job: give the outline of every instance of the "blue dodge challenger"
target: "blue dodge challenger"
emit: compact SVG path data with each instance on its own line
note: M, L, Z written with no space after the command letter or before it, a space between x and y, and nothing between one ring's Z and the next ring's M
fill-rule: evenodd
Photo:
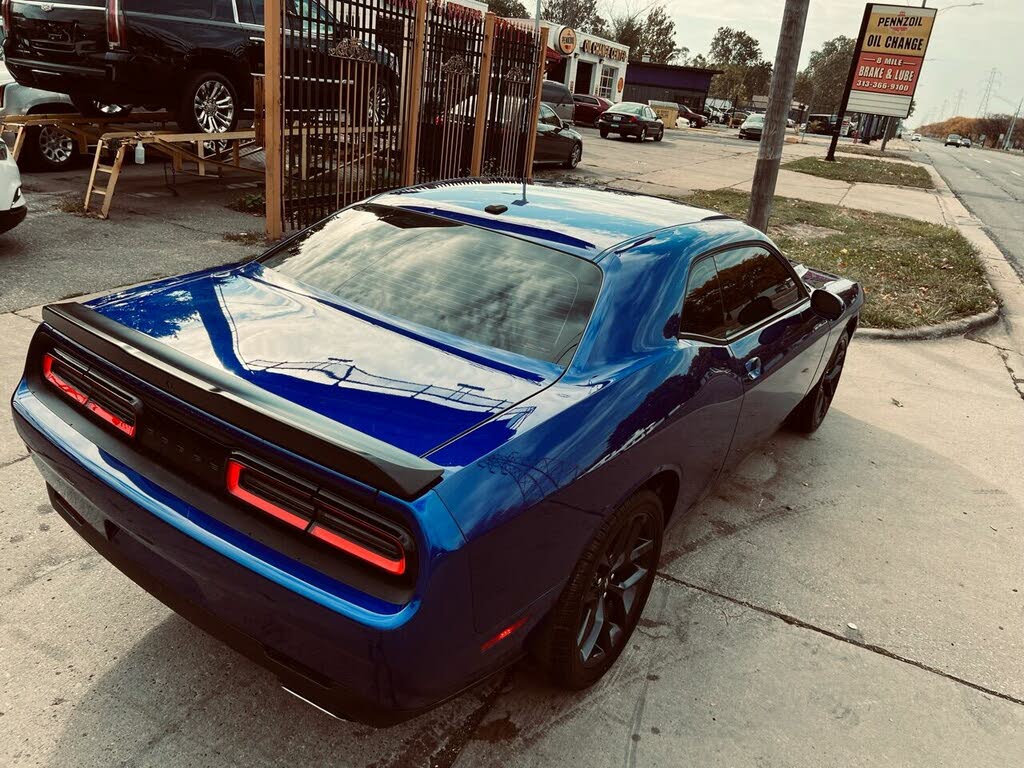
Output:
M339 717L387 726L444 701L531 651L546 665L555 684L576 690L594 683L615 662L636 626L655 577L666 526L680 519L744 453L784 424L809 433L818 427L830 406L864 297L857 283L791 264L764 234L723 215L661 199L574 186L471 181L427 185L386 193L343 210L251 261L156 282L88 302L46 306L13 401L14 419L46 483L52 504L68 524L116 567L179 613L273 672L288 691Z

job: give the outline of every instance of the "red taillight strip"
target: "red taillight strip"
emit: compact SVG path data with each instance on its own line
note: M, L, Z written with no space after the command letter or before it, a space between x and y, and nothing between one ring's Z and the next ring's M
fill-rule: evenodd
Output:
M376 566L394 575L403 575L406 569L406 559L404 555L398 561L387 558L335 533L329 529L315 523L309 531L313 536L330 545Z
M249 468L235 460L229 459L227 463L227 472L226 479L227 489L230 494L283 522L298 529L304 530L308 527L309 521L282 508L242 487L240 483L242 471Z
M398 538L364 520L348 515L344 516L349 523L375 535L393 542L401 554L397 559L383 555L333 530L323 518L316 522L292 512L242 486L243 472L250 472L276 482L283 482L258 469L254 469L241 461L231 458L227 461L226 486L229 493L244 502L295 528L310 534L318 540L374 566L390 574L398 576L405 574L407 567L406 548ZM329 514L330 509L318 506L320 515ZM333 515L343 515L340 511L334 509Z
M84 393L69 383L53 371L54 357L49 354L43 354L43 370L44 378L58 389L62 394L78 403L103 420L129 437L134 437L136 429L135 425L125 421L108 410Z
M68 397L84 406L88 400L88 396L67 382L52 370L54 359L52 355L48 354L44 354L43 359L43 368L44 378L53 385L60 391Z
M136 429L135 425L124 421L101 406L93 400L89 400L85 405L87 409L129 437L134 437Z

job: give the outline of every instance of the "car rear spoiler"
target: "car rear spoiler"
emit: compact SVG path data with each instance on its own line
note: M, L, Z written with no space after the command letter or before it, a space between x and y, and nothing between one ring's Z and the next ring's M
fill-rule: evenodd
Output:
M440 466L334 421L180 352L139 331L125 326L79 303L70 302L44 306L42 315L45 324L114 365L211 415L243 428L287 450L400 498L411 499L417 497L438 481L444 471Z

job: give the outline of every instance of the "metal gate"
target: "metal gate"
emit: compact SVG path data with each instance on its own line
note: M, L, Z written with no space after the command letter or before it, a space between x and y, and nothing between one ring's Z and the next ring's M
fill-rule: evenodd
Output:
M275 240L286 229L305 227L340 208L382 191L420 182L485 174L508 176L529 175L539 96L543 47L533 28L443 0L266 0L266 56L262 98L264 110L260 124L266 150L267 234Z

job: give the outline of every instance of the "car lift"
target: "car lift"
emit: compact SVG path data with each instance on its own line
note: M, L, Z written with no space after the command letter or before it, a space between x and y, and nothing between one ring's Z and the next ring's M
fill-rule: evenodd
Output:
M210 168L216 168L218 177L226 170L264 177L263 165L251 166L242 165L242 159L263 150L255 141L255 131L251 129L220 134L184 133L166 130L166 125L174 119L166 112L154 113L140 113L122 117L89 117L73 114L55 114L0 117L0 132L15 132L12 154L17 161L29 128L48 126L58 129L75 141L81 154L88 154L90 144L96 146L95 154L82 210L88 214L94 194L103 198L99 218L107 219L115 189L128 147L140 146L168 157L175 172L184 172L184 163L194 163L198 176L207 176ZM159 130L132 128L130 124L159 125ZM101 161L108 150L115 154L110 166ZM106 185L96 185L97 174L107 174Z

